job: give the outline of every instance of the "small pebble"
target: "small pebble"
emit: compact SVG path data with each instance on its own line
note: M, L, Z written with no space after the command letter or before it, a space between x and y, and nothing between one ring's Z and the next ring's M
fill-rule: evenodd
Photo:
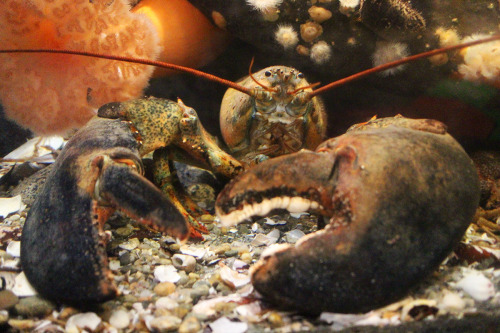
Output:
M123 329L129 326L130 322L130 318L128 312L122 309L120 309L113 312L110 317L109 322L112 326L118 329Z
M176 286L174 283L170 282L161 282L155 286L153 290L156 295L161 296L167 296L171 294L176 290Z
M121 227L116 229L115 232L117 236L122 237L124 238L129 236L133 233L134 229L132 225L128 224L124 227Z
M180 304L173 299L169 297L160 297L155 303L155 305L157 309L161 309L174 310Z
M149 322L150 328L155 330L161 333L173 331L178 329L181 323L181 319L177 317L169 315L164 315L166 316L161 316L153 319Z
M9 319L7 323L11 327L20 331L29 331L34 328L36 322L34 320L30 319Z
M125 252L121 255L119 257L119 261L121 266L125 266L131 263L131 256L129 251Z
M123 249L131 251L132 250L136 248L140 245L140 241L136 238L132 238L127 241L120 244L119 247Z
M184 319L179 327L179 333L195 333L201 330L201 325L197 318L194 316L190 316Z
M223 244L222 244L213 249L213 252L218 255L225 253L227 251L231 250L231 246L229 244L225 243Z
M51 313L55 309L55 305L51 302L45 299L41 298L37 296L31 296L33 297L22 298L15 306L15 310L18 315L25 317L42 317L47 315Z
M241 260L248 264L252 262L253 257L251 253L245 252L247 253L242 253L240 257Z
M279 313L275 312L271 312L268 317L267 319L271 325L271 326L275 328L283 326L283 319L281 315Z
M237 255L238 254L238 250L232 249L231 250L225 251L224 254L226 257L233 257Z

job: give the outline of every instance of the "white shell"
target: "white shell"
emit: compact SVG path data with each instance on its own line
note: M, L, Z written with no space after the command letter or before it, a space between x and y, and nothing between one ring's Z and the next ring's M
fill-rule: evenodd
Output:
M30 160L38 162L50 163L54 162L52 155L52 151L62 148L64 144L64 139L59 136L50 136L46 137L36 137L28 141L4 157L6 159L15 159Z
M212 333L225 333L229 332L234 333L243 333L247 331L248 329L248 324L243 322L234 322L230 320L226 317L222 317L211 323L209 325L212 331Z
M484 301L494 296L495 294L495 288L492 282L487 278L481 272L473 270L465 273L463 278L454 285L461 289L468 294L477 301Z
M193 306L192 311L193 314L197 314L202 315L209 317L213 316L217 313L216 309L218 304L223 303L234 302L238 302L242 300L242 296L235 294L230 294L232 295L218 297L211 299L204 300L200 300L197 304Z
M33 296L37 294L35 290L31 285L27 279L23 271L20 274L16 276L15 280L15 284L12 290L12 292L16 294L19 297L24 297Z
M193 256L189 255L179 254L175 254L172 258L173 265L178 269L184 270L184 271L188 273L194 271L196 266L196 260Z
M101 322L100 317L96 314L92 312L87 312L85 313L81 313L71 316L68 320L65 327L66 332L79 332L84 329L90 330L91 331L95 331Z
M6 252L12 256L18 258L20 257L20 248L21 242L19 241L12 241L7 245Z
M210 251L206 248L202 246L188 245L190 246L185 245L180 247L180 253L192 256L196 258L202 259L203 257L208 256L210 255Z
M162 266L157 266L154 271L154 275L157 280L161 282L170 282L175 283L179 281L181 277L180 276L177 272L177 269L172 265L160 265Z
M26 205L23 203L20 195L10 198L0 198L0 217L6 217L10 214L16 213L21 211L25 209Z
M250 278L249 276L245 274L241 274L236 271L235 271L224 265L224 266L221 267L220 272L220 277L223 282L233 288L239 288L250 283Z

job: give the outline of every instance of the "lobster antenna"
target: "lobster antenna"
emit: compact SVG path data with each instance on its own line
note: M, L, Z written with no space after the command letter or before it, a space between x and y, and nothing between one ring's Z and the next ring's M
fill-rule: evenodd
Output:
M256 79L255 78L252 73L252 69L254 62L255 57L252 57L249 68L249 76L254 82L265 90L268 91L276 92L276 89L272 89L271 87L268 87L261 83Z
M445 47L421 53L398 60L374 67L357 73L342 79L333 82L311 92L308 97L309 98L319 95L329 90L337 87L346 83L354 81L368 75L376 73L408 63L419 59L426 58L439 54L464 48L493 41L500 40L500 34L497 34L490 37L465 43Z
M0 53L43 53L64 54L84 56L103 59L120 61L125 62L139 64L148 65L192 74L199 77L227 86L248 95L253 96L252 90L231 81L194 69L187 67L164 62L141 58L134 58L123 56L105 54L86 51L70 50L44 49L5 49L0 51Z

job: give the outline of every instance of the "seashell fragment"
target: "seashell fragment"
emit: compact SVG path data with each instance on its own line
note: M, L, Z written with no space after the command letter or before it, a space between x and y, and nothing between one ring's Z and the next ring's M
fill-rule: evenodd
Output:
M239 288L250 283L250 278L248 275L239 273L235 271L224 265L223 265L220 270L220 277L221 279L224 283L232 288Z
M295 229L285 233L285 237L288 243L295 243L301 238L306 235L299 229Z
M243 322L235 322L230 320L226 317L221 317L209 325L212 331L212 333L224 333L228 332L237 333L242 333L247 331L248 329L248 324Z
M35 290L28 281L23 271L20 274L16 276L15 280L15 284L12 290L16 295L20 297L24 297L33 296L37 294Z
M479 301L483 301L487 300L495 295L495 288L492 282L487 278L482 273L478 271L473 270L466 273L462 279L455 284L455 288L456 287L461 289L471 296L474 300Z
M0 217L6 217L11 214L22 211L26 207L23 203L20 195L10 198L0 198Z
M172 257L172 261L175 268L183 270L188 273L194 271L196 266L196 260L193 256L181 254L176 254Z
M157 266L154 271L154 275L157 280L161 282L170 282L175 283L179 281L181 277L180 276L177 272L177 269L172 265L160 265L162 266Z
M7 245L6 252L9 254L14 257L19 258L20 256L20 246L21 242L19 241L12 241Z
M85 313L81 313L71 316L68 320L65 327L66 332L80 332L83 330L95 331L101 322L101 320L99 316L93 312L87 312Z

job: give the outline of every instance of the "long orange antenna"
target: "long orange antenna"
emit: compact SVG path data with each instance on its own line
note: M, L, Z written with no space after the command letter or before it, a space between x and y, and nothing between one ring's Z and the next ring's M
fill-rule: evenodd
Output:
M465 43L441 48L421 53L398 60L374 67L360 72L342 79L335 81L316 90L315 90L309 94L309 98L319 95L329 90L349 82L354 81L368 75L376 73L408 63L416 60L433 56L439 54L472 46L493 41L500 40L500 35L497 34L490 37Z
M276 92L276 89L274 89L270 87L268 87L261 83L256 79L255 78L252 73L252 69L255 57L252 57L249 68L249 76L257 85L261 86L264 90L269 91Z
M64 54L84 56L103 59L120 61L124 62L147 65L189 73L194 75L229 87L251 96L253 95L252 90L231 81L191 68L164 62L141 58L132 58L124 56L110 55L85 51L69 50L45 49L5 49L0 51L0 53L45 53Z

